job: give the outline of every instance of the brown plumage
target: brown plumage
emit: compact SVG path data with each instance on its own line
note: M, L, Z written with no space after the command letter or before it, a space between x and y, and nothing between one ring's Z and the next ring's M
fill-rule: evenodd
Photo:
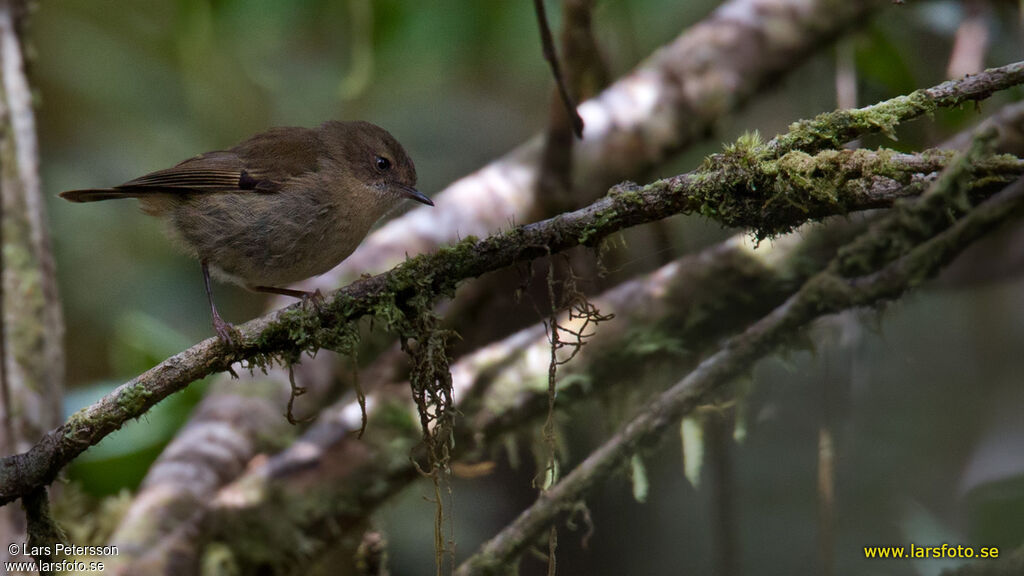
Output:
M172 233L190 254L201 261L216 331L223 340L230 341L230 327L216 312L209 286L209 273L255 290L299 296L305 294L282 286L328 271L349 255L377 220L406 198L432 205L431 201L415 189L416 169L401 145L386 131L370 123L329 121L317 128L275 128L256 135L230 149L205 153L163 170L156 171L111 188L64 191L60 196L72 202L89 202L121 198L138 198L145 213L165 218Z

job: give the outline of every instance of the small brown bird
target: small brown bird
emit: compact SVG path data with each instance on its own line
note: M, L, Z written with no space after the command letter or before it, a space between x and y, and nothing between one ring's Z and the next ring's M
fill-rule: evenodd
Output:
M230 345L231 326L220 317L214 304L209 273L253 290L305 298L311 294L282 287L328 271L351 254L375 222L405 198L433 206L433 202L414 187L417 179L414 164L398 141L384 129L367 122L329 121L314 129L294 127L274 128L254 136L228 150L209 152L111 188L65 191L60 196L74 203L137 197L143 212L166 219L172 234L201 264L214 327L221 340Z

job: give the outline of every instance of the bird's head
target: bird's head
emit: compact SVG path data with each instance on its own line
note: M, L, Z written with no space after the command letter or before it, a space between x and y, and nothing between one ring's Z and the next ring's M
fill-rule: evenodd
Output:
M387 131L369 122L357 121L348 122L330 121L320 126L320 137L329 156L341 167L348 182L346 187L354 194L365 197L365 201L392 206L404 199L411 199L433 207L433 202L415 188L417 176L413 162L399 142Z

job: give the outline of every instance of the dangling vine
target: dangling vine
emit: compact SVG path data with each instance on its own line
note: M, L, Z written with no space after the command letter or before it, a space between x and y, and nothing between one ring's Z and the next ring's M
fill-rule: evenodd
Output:
M455 411L448 351L448 340L456 335L455 331L439 328L440 318L433 310L430 299L416 294L405 303L402 317L390 323L399 333L402 350L409 355L411 361L410 386L420 419L427 459L427 468L415 463L421 473L432 480L434 489L435 513L435 557L438 576L442 573L446 550L453 568L455 563L454 547L447 545L444 538L445 512L443 500L446 492L451 502L450 473L450 454L453 447Z
M557 369L574 358L586 343L586 339L594 334L593 329L597 324L614 318L613 314L603 315L577 287L575 274L570 263L566 262L566 277L562 282L561 300L556 295L556 259L550 255L547 277L547 292L550 309L545 325L550 343L550 358L548 370L548 410L542 432L547 453L546 461L537 479L542 492L547 490L558 481L557 446L555 414L555 405L557 393ZM556 553L558 537L556 524L551 524L548 537L548 576L554 576L556 569ZM566 325L559 324L558 316L564 310L568 310ZM568 357L559 358L559 350L569 348ZM569 335L569 339L562 340L562 332Z

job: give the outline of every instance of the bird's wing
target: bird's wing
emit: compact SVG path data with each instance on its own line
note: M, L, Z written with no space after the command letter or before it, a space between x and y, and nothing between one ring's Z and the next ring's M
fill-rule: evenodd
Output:
M312 130L293 128L271 130L253 137L230 150L210 152L186 160L171 168L150 173L120 185L116 189L128 192L208 192L248 190L265 193L278 192L288 179L317 170L320 141Z

